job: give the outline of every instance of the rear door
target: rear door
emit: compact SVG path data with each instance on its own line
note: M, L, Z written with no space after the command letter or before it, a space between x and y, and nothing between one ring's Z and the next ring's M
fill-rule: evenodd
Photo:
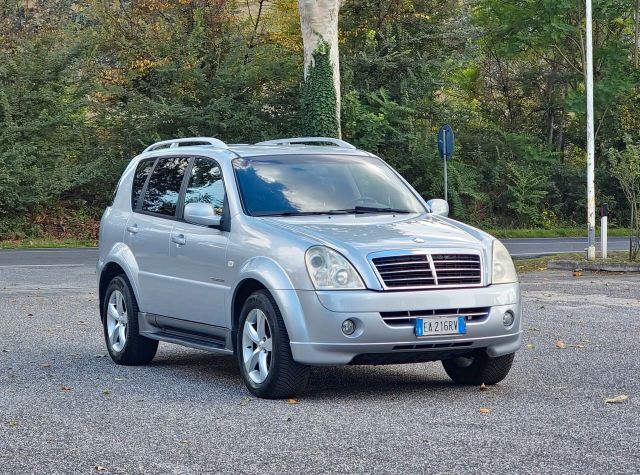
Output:
M182 219L175 222L172 231L170 249L172 271L175 278L174 296L172 300L171 315L187 321L220 327L226 326L225 319L225 296L229 289L230 269L227 265L226 256L229 232L204 226L187 223ZM201 202L211 204L219 215L225 215L226 200L225 187L220 166L212 158L195 157L188 174L183 200L180 201L180 217L186 204Z
M132 197L133 212L128 221L125 233L125 240L135 256L138 266L139 289L138 302L141 311L162 315L166 315L175 293L175 287L171 278L170 245L171 232L175 222L178 208L178 201L189 161L187 157L163 157L155 160L154 166L137 198L135 176Z

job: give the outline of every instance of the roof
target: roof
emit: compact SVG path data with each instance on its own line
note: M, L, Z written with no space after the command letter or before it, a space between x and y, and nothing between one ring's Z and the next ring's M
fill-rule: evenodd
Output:
M172 155L176 153L177 149L184 153L205 155L218 159L231 159L243 157L296 154L332 155L371 156L368 152L357 149L349 143L336 139L320 137L310 137L283 139L250 145L246 144L226 144L218 139L203 137L194 137L179 139L167 140L150 145L140 156L155 156ZM316 143L319 145L307 145L307 143ZM322 145L325 143L332 143L335 145Z

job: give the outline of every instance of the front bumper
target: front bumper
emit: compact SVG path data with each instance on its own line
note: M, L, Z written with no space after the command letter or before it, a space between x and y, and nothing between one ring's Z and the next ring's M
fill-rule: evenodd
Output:
M285 291L287 295L277 296L289 333L293 357L297 362L310 365L338 365L379 360L380 356L389 355L391 361L414 361L436 359L456 353L484 349L493 357L515 352L522 344L520 292L519 283L487 286L482 288L437 290L406 292L350 291ZM411 325L391 326L382 319L381 312L415 311L475 308L489 308L488 316L480 320L467 322L467 333L462 335L446 335L417 338ZM356 323L356 332L348 337L341 332L342 322L349 317ZM515 320L511 327L505 328L502 315L508 310L514 312ZM286 300L296 299L289 305ZM421 352L424 357L414 357Z

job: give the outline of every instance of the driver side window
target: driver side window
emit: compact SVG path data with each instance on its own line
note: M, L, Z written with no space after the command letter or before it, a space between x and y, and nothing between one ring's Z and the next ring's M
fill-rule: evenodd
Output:
M209 203L214 207L216 214L222 215L225 193L222 175L219 165L210 159L200 158L195 158L186 190L184 202L185 206L190 203Z

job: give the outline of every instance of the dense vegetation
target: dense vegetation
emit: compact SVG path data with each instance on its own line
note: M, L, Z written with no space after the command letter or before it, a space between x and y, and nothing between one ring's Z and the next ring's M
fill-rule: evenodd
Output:
M302 133L302 49L296 0L282 0L239 2L220 0L46 0L0 0L0 239L42 234L87 237L96 232L94 223L128 160L152 141L177 136L206 135L242 143ZM442 168L437 153L435 134L442 123L449 122L457 133L458 148L450 167L450 199L454 216L485 226L551 227L585 222L585 120L583 66L583 2L579 0L346 0L340 14L343 137L382 156L402 172L425 197L442 195ZM623 192L611 172L611 161L629 146L640 144L640 81L636 32L637 0L594 0L597 137L597 202L609 202L613 222L625 225L629 215Z

